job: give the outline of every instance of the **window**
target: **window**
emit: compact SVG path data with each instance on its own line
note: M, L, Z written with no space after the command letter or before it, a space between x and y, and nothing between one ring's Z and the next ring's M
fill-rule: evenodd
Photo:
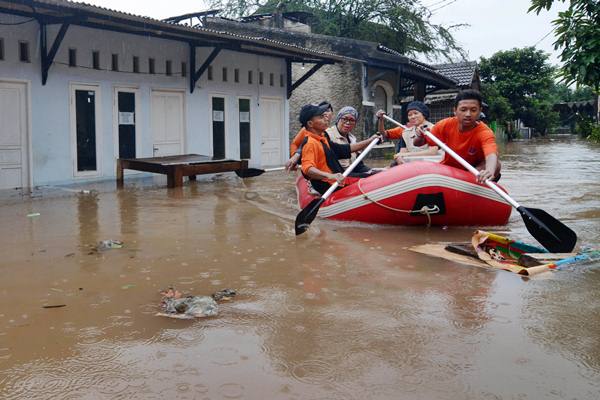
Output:
M269 84L270 86L274 86L274 74L272 73L270 73L269 78Z
M235 83L239 83L239 69L235 68L237 69L234 69L234 81Z
M171 76L172 74L172 61L167 59L165 67L166 74L167 76Z
M119 65L118 58L118 54L112 54L111 61L111 69L114 71L119 71Z
M254 71L250 70L248 72L248 84L252 84L253 82L253 72Z
M76 67L77 65L77 50L73 48L69 48L68 54L69 60L69 67Z
M259 84L262 85L263 85L264 81L264 74L261 70L261 72L259 72Z
M30 62L29 43L27 42L22 41L20 42L19 43L19 57L21 62L25 62L29 63Z
M213 71L212 66L208 66L207 71L207 79L209 80L213 80Z
M282 74L280 74L279 79L280 77L279 81L280 83L280 87L284 87L285 83L284 85L284 75Z
M99 51L93 51L92 54L92 68L95 69L100 69L100 55Z
M227 82L228 80L228 71L226 67L223 67L222 70L222 80L223 82Z
M151 74L155 74L155 59L153 58L149 58L148 61L148 73Z
M2 38L0 38L0 60L4 60L4 39Z
M186 77L187 75L187 64L184 62L182 62L181 65L181 75L182 77Z
M137 56L133 56L133 71L134 73L138 73L140 72L139 67L139 57Z

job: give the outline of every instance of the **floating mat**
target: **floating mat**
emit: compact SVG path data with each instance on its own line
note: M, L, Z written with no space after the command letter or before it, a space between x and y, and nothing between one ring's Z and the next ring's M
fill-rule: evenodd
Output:
M483 231L476 231L472 238L471 243L451 243L429 244L413 246L409 250L472 266L494 269L506 270L524 276L532 276L555 269L565 265L600 260L600 251L588 251L577 253L548 253L545 249L514 240L495 234Z

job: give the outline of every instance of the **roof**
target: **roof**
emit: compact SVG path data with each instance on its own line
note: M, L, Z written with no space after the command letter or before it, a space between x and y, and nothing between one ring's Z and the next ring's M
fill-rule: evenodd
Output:
M431 66L436 69L440 73L456 81L459 87L470 87L477 71L477 61L464 61L466 62L453 63L439 64Z
M49 23L67 23L99 29L112 30L126 33L157 37L165 39L213 46L217 45L237 51L246 52L259 51L264 55L289 58L296 61L319 62L325 61L330 62L356 61L342 55L311 49L261 36L255 36L218 30L199 26L193 26L165 21L91 5L86 3L66 0L0 0L0 12L28 17L40 17Z
M288 19L295 22L305 23L315 16L311 13L302 11L294 11L292 12L283 12L282 14L283 18ZM253 14L248 16L242 17L238 20L245 22L249 22L272 18L272 13L261 13L259 14Z
M300 32L268 27L217 18L208 18L205 25L232 32L253 35L265 35L287 43L297 43L302 46L314 48L320 47L331 48L337 54L349 57L370 67L380 68L394 71L398 71L408 77L421 80L430 85L434 85L439 88L456 88L455 80L444 75L432 67L428 65L409 58L394 50L377 43L361 40L310 33Z

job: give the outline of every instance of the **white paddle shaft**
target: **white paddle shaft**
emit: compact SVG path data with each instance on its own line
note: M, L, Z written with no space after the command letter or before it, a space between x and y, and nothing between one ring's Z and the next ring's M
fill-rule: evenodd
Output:
M362 160L366 155L379 141L379 139L375 139L370 143L366 149L362 151L359 155L354 161L342 174L344 178L348 176L352 171ZM334 192L339 185L340 184L336 181L323 195L321 198L326 199Z
M437 144L441 148L447 153L449 154L466 169L477 177L479 175L479 171L466 161L439 139L428 130L424 128L425 135ZM505 200L515 208L519 208L521 206L505 192L501 189L495 183L488 179L485 182L486 184ZM405 129L409 128L398 122L386 115L382 115L385 119Z

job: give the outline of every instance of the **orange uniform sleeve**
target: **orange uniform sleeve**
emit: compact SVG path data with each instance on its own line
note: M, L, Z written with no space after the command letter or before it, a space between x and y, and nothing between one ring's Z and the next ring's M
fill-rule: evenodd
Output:
M302 150L302 156L301 169L304 174L307 174L308 170L312 167L318 168L318 164L319 164L317 159L318 155L317 144L314 140L309 140L304 146Z
M303 140L305 136L305 132L302 128L297 134L292 141L290 145L290 156L293 156L296 152L302 143Z
M400 139L404 130L402 127L397 127L385 131L389 139Z

